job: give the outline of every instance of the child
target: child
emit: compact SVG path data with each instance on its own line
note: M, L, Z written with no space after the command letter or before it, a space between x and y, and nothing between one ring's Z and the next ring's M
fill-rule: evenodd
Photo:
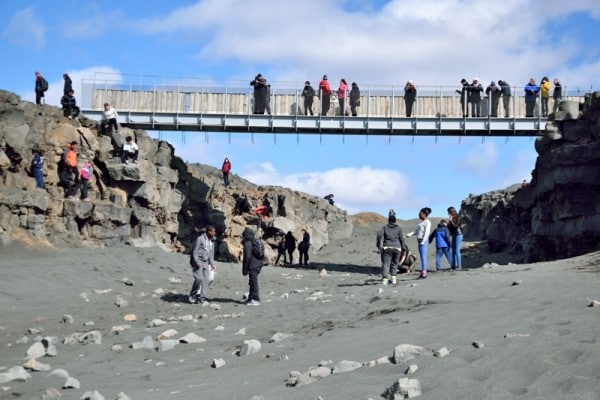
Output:
M130 159L135 163L137 163L139 153L139 149L137 144L133 140L131 136L126 136L126 142L123 146L123 159L124 163L128 164Z
M419 216L420 222L417 227L414 231L406 235L406 238L417 234L418 246L419 253L421 264L421 273L417 279L423 279L427 278L427 260L426 255L427 251L428 239L430 234L431 226L431 222L427 218L430 213L431 213L431 209L427 207L420 209Z
M450 250L451 240L450 232L447 226L447 220L441 220L437 228L433 231L429 237L429 244L435 239L436 243L436 270L439 271L442 269L441 264L442 257L444 254L450 265L452 265L450 254Z
M88 196L88 192L90 188L90 184L89 182L92 176L92 166L87 160L82 167L80 171L81 183L81 199L85 202L89 202L90 198Z

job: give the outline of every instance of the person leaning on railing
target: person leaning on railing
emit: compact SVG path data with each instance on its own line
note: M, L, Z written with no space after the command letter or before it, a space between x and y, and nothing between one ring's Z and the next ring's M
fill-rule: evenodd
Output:
M558 110L558 106L559 104L562 100L562 87L558 78L555 78L554 81L553 102L553 110L554 114Z
M503 101L503 105L505 116L505 118L509 118L510 101L511 93L511 88L509 84L505 81L499 79L498 84L500 88Z

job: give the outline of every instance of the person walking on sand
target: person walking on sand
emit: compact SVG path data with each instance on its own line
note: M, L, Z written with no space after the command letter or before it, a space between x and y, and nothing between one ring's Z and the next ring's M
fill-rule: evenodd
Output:
M402 229L396 224L396 217L394 213L390 212L388 219L388 224L381 228L376 237L376 246L381 254L382 262L382 285L388 285L391 277L391 285L397 285L397 274L401 252L404 245L403 237L404 237Z
M450 265L452 265L450 248L451 244L451 236L447 224L447 220L441 220L437 228L433 231L429 237L429 243L431 243L434 239L436 243L436 270L439 271L442 269L441 264L442 256L445 256L448 261Z
M427 251L428 241L431 229L431 223L428 219L428 215L431 213L431 209L427 207L420 209L418 217L421 221L418 225L416 229L412 232L406 235L406 237L417 236L418 247L421 264L421 272L418 279L423 279L427 278Z
M297 240L294 236L291 231L288 231L285 236L285 248L287 252L289 260L289 265L293 264L293 254L296 248L296 244Z
M216 266L214 260L214 241L216 230L214 226L208 226L198 237L195 243L190 259L194 280L189 295L189 303L196 304L208 305L207 293L210 281L210 271L216 271Z
M260 305L259 284L258 277L263 266L263 259L255 256L255 241L260 240L256 238L253 229L246 227L242 234L243 255L242 264L242 272L244 276L249 276L249 290L248 299L245 305L256 306Z
M300 265L304 264L305 266L309 266L309 257L310 239L310 235L306 227L302 231L302 240L298 246L299 254L299 263Z
M460 270L462 267L462 263L460 250L463 237L462 228L462 224L461 219L457 211L454 207L450 207L447 209L448 215L448 227L451 237L451 269L456 270Z

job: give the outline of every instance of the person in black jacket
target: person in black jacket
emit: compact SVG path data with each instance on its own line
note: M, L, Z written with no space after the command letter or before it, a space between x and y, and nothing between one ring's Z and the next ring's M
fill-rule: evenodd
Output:
M65 94L61 99L61 103L63 107L63 115L70 119L78 117L80 111L76 104L76 100L74 96L74 91L70 89L69 93Z
M66 95L70 92L73 91L72 82L72 80L67 73L64 73L63 75L64 83L63 94Z
M315 91L313 87L311 86L309 81L306 81L301 95L304 99L304 116L308 115L309 112L312 117L313 113L312 107L315 95Z
M417 93L416 87L414 86L413 81L409 80L406 84L404 90L404 97L406 109L406 117L411 117L413 105L416 99Z
M554 82L553 101L553 113L557 113L559 104L562 100L562 87L560 82L558 78L555 78L553 84Z
M349 95L351 112L352 116L357 116L357 107L360 106L360 90L356 82L353 82L351 86L351 90Z
M254 87L254 114L263 114L265 113L267 98L267 83L265 78L259 73L249 84Z
M498 117L498 110L499 100L501 96L501 89L496 85L495 81L491 81L490 85L486 88L485 92L491 102L491 106L490 117Z
M472 83L467 90L469 91L472 108L472 117L481 117L481 93L483 92L483 88L480 83L478 78L474 78Z
M468 90L469 85L467 80L464 78L460 80L461 84L461 90L456 90L457 93L460 94L460 101L462 114L463 118L469 117L468 116L468 105L470 102L470 93Z
M298 246L299 254L299 264L301 265L304 263L305 266L309 265L309 254L308 254L310 246L310 235L307 230L308 229L302 229L302 231L303 237L301 242Z
M288 231L286 235L285 236L285 248L288 254L289 260L289 264L293 264L293 252L295 251L296 247L296 242L297 240L293 235L291 231Z
M498 84L500 88L503 101L503 105L505 116L505 118L509 118L509 111L511 92L511 88L509 84L505 81L499 79Z
M254 232L251 228L245 228L242 234L243 253L242 268L243 276L249 276L249 293L246 305L260 305L259 286L258 277L263 266L263 260L255 258L253 254L253 241L256 240Z
M382 285L388 285L390 276L392 285L397 284L396 277L400 256L404 243L403 239L404 235L402 230L396 223L396 217L394 212L391 209L388 218L388 224L381 228L377 235L376 246L379 251L382 255Z
M36 104L40 105L42 100L45 96L45 93L48 89L48 84L47 80L43 77L39 71L36 71L35 74L36 79L35 80L35 88L36 100Z

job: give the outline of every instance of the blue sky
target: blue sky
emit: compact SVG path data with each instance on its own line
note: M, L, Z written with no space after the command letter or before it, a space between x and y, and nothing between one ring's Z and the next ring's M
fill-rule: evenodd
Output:
M200 77L223 82L227 80L249 80L259 71L272 82L297 82L299 89L307 79L316 84L325 72L333 83L344 77L361 85L401 85L410 78L418 86L457 85L460 79L478 76L484 84L500 78L520 87L531 77L558 77L568 88L600 89L600 3L596 0L549 1L507 0L500 2L456 0L398 0L394 1L324 0L285 1L275 0L129 1L0 1L0 48L3 58L0 88L15 92L27 100L33 100L33 72L39 69L52 85L46 101L58 105L64 71L72 75L77 93L83 78L92 78L95 72L141 75L159 75L171 78ZM530 179L536 156L531 138L386 137L297 135L187 134L161 132L160 137L171 142L184 160L219 166L225 156L231 159L234 172L255 183L281 185L320 196L334 192L338 205L352 213L371 210L384 214L393 207L402 218L414 218L420 208L428 205L436 216L443 216L448 205L456 206L471 193L478 194Z

